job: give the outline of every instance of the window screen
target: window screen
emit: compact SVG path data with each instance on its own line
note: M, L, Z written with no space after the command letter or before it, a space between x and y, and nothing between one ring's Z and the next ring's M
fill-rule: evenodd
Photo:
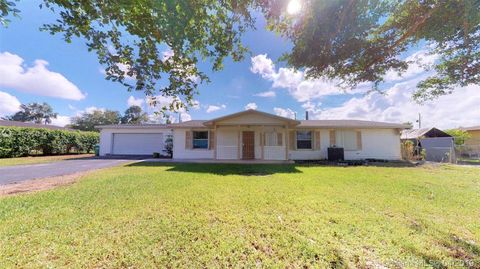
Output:
M207 149L208 147L208 131L193 131L193 148L200 149Z
M312 149L312 131L297 131L296 136L297 149Z

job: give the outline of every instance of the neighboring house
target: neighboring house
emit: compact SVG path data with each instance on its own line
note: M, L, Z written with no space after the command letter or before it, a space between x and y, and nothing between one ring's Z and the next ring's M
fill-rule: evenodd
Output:
M469 156L473 156L480 157L480 126L464 127L459 128L459 129L467 132L472 136L468 139L466 139L464 144L462 148L462 154L468 155Z
M420 154L421 150L425 148L426 154L426 160L429 161L443 162L450 161L452 162L455 158L454 138L450 135L437 128L423 128L417 129L403 130L401 136L402 141L409 140L413 142L416 150L416 154Z
M0 120L0 126L9 127L19 127L38 128L42 128L56 130L73 130L68 128L53 125L43 124L39 124L27 122L14 121L4 120Z
M469 133L471 137L469 139L465 140L465 145L480 146L480 124L479 126L465 127L461 127L458 129L465 131Z
M162 152L164 148L164 141L167 135L173 135L173 158L178 160L185 159L207 159L230 160L250 159L265 160L318 160L327 158L327 149L332 146L344 148L345 159L349 160L373 158L380 159L397 160L401 159L400 144L400 131L408 127L407 125L390 123L352 120L294 120L254 110L253 109L210 120L195 120L172 124L111 125L97 126L101 130L100 137L100 155L150 155L154 152Z

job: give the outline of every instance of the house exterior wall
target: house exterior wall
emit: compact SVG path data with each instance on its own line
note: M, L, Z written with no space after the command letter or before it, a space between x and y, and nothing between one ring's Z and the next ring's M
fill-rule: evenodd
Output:
M330 145L329 130L325 129L291 129L294 130L302 130L315 132L316 131L320 131L320 150L310 149L290 149L288 154L289 160L314 160L327 159L327 149ZM314 140L312 144L316 144ZM294 136L293 139L297 139ZM315 140L315 137L312 138ZM288 138L291 139L293 138Z
M480 130L468 130L470 131L466 131L472 136L470 138L465 141L465 145L470 146L476 146L480 147Z
M236 159L241 156L238 147L240 142L239 139L239 132L237 128L219 128L216 132L217 137L216 141L217 141L216 149L217 153L217 159L229 160Z
M361 133L362 146L361 150L344 150L344 156L346 160L356 160L372 158L376 159L399 160L401 159L400 143L400 132L394 129L355 129L355 131L360 131ZM294 160L310 160L327 159L328 155L328 147L330 147L330 129L301 129L304 130L320 131L320 150L289 150L289 159ZM344 129L336 129L336 133L341 131ZM342 145L336 145L340 147Z
M353 160L373 158L374 159L399 160L401 159L400 131L394 129L361 129L362 137L362 150L358 151L345 151L345 159Z
M173 132L173 159L214 159L214 150L206 149L185 149L185 142L186 132L191 130L189 129L175 129ZM197 129L200 130L209 130L207 129Z
M111 154L113 154L112 149L113 137L115 133L129 134L127 133L133 134L138 133L142 134L153 133L162 133L164 140L168 134L171 134L171 130L163 128L154 129L154 128L150 129L140 128L131 128L129 129L101 129L100 134L100 150L99 152L100 156L105 156Z
M287 153L285 148L289 146L288 137L288 130L281 126L241 126L237 127L229 126L218 126L216 130L216 159L229 160L242 158L242 140L241 131L255 131L255 159L262 159L262 148L260 143L261 133L274 131L282 133L282 141L281 146L264 146L263 151L263 159L268 160L284 160ZM345 151L345 159L351 160L371 158L382 159L397 160L401 159L400 146L400 133L395 129L360 129L362 136L362 150ZM139 128L137 129L102 129L100 133L100 156L111 154L113 133L163 133L165 139L169 133L173 135L173 159L215 159L215 149L185 149L185 134L188 129L175 129L172 133L170 129L151 129ZM320 131L320 150L293 150L289 149L287 158L290 160L310 160L327 159L327 150L330 145L330 129L308 129L314 131Z

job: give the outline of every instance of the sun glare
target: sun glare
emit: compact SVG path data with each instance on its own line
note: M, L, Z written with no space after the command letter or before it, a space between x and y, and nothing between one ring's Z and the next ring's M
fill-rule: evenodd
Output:
M301 7L301 2L298 0L290 0L290 1L287 7L287 13L291 15L294 15L300 12L302 5Z

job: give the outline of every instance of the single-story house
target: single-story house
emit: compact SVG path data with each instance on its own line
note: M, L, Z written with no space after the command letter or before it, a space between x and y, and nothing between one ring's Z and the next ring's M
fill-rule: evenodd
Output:
M401 159L400 144L400 131L410 126L402 124L354 120L296 120L254 110L248 110L209 120L194 120L172 124L109 125L99 126L100 132L100 155L150 155L154 152L163 152L165 140L169 135L173 140L173 159L254 160L319 160L327 158L327 148L332 147L343 148L345 159L354 160L370 158L374 159L397 160Z
M450 135L439 129L435 128L423 128L419 129L415 129L403 130L401 136L402 141L409 140L413 142L416 150L416 154L420 154L421 150L425 148L426 154L425 160L429 161L442 162L453 162L455 158L454 138Z
M466 127L460 127L459 129L467 132L470 136L471 137L465 140L465 145L472 146L480 146L480 125L476 126Z

